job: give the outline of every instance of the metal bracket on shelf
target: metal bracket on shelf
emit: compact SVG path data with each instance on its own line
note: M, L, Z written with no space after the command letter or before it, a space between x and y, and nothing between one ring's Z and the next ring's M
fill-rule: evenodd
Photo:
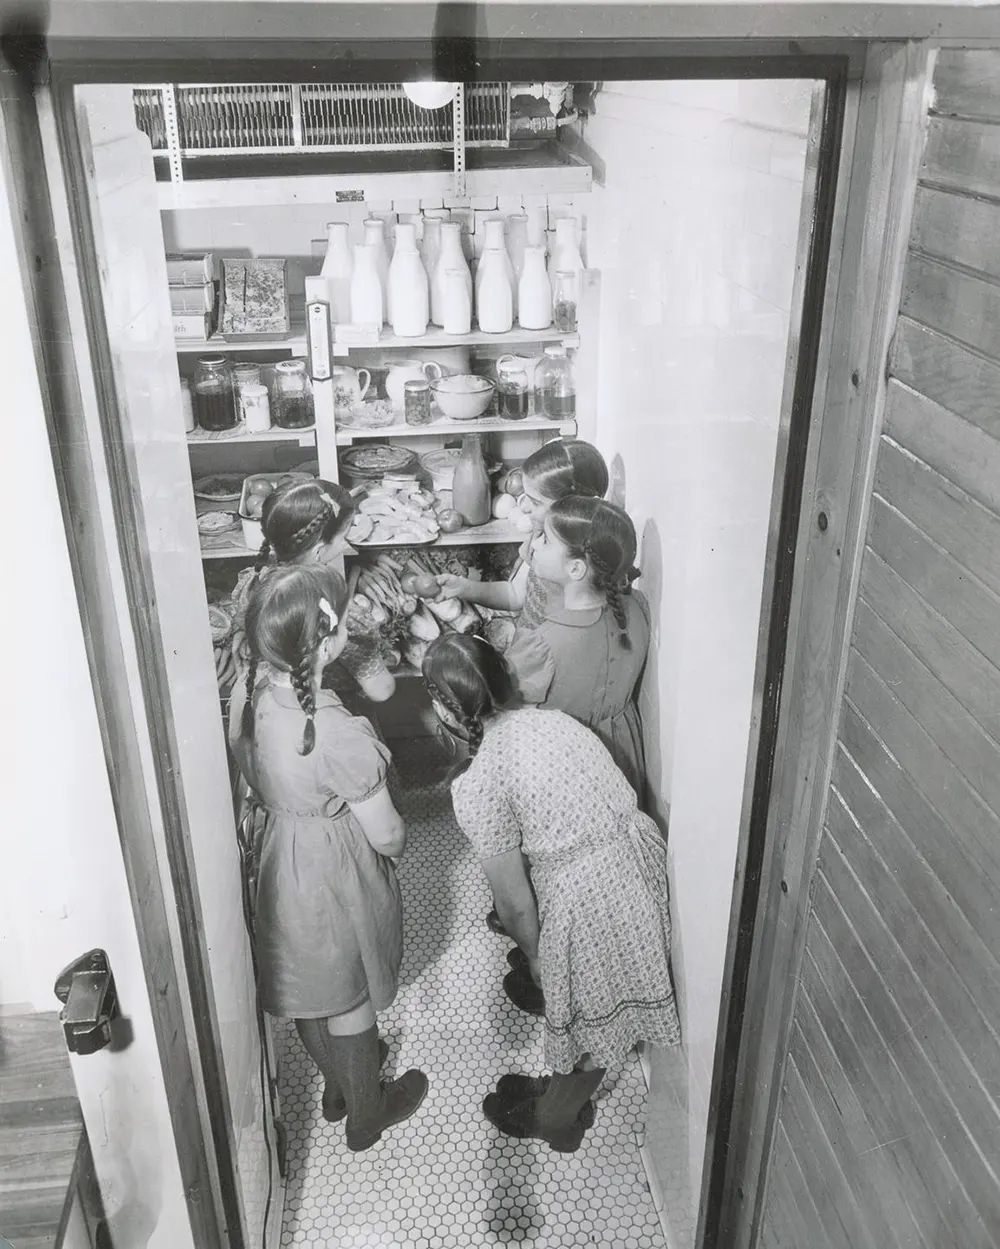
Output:
M452 104L453 114L454 176L454 194L458 197L466 195L466 147L465 124L465 85L460 82L455 84L455 92Z
M181 152L181 144L174 86L170 84L164 84L161 89L162 95L164 122L165 127L170 168L171 181L175 183L184 182L184 173Z

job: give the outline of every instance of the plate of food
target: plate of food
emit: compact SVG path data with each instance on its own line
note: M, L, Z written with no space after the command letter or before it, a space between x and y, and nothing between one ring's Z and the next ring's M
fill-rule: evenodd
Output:
M354 547L379 546L410 546L427 545L436 541L441 531L435 511L435 498L431 492L421 489L415 480L394 486L385 483L372 489L360 502L347 538Z
M243 482L245 474L229 473L222 473L199 478L194 481L194 492L196 497L200 499L215 502L235 502L240 499Z

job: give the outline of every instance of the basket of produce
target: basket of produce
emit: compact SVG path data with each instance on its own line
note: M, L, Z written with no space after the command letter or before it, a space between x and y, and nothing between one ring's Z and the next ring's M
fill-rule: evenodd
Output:
M264 501L278 486L294 481L311 480L311 474L303 472L289 471L284 472L252 474L244 478L241 492L239 508L239 519L242 525L244 540L249 549L257 550L262 545L263 537L260 522Z

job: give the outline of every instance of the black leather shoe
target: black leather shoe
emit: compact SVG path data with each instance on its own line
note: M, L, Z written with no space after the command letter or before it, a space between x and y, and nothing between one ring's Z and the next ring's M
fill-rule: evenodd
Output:
M543 1129L537 1121L536 1111L537 1099L529 1099L510 1106L494 1092L484 1099L483 1110L485 1117L504 1134L519 1139L542 1139L554 1150L560 1152L575 1152L579 1147L587 1129L594 1123L593 1105L589 1102L581 1109L572 1125L554 1130Z
M521 1010L538 1017L545 1017L545 1002L543 992L530 976L518 971L512 971L504 977L503 986L506 994L511 1002Z

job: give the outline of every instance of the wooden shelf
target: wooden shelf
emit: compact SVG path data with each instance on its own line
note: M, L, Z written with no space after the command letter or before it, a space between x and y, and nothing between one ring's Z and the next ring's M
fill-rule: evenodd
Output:
M306 338L302 326L294 327L289 336L250 342L237 342L229 341L216 334L207 339L197 339L179 338L175 339L175 348L178 354L223 354L230 355L255 353L265 351L286 351L298 355L304 355L307 348Z
M495 417L485 417L469 421L455 421L442 418L422 426L414 426L403 423L377 427L337 427L337 444L345 446L363 439L426 437L430 435L444 435L483 434L540 430L551 431L553 435L574 435L576 431L576 421L552 421L542 417L531 417L516 421L501 420Z
M450 334L435 326L429 326L423 335L412 337L396 336L386 325L378 338L346 342L335 339L335 349L337 356L349 352L391 349L424 349L449 346L493 346L503 349L519 345L562 343L570 350L580 346L580 337L578 332L567 333L560 331L553 326L542 330L532 330L516 327L504 333L488 333L477 328L466 334Z
M187 434L188 447L225 444L244 444L282 442L295 442L302 446L316 446L316 426L295 430L273 427L267 431L252 433L238 426L231 430L221 431L206 431L198 429Z
M350 199L358 202L447 197L455 193L451 153L392 153L388 155L355 153L327 154L320 159L329 172L296 174L276 171L266 176L230 177L189 177L196 163L208 171L207 160L185 161L189 176L183 182L157 182L160 211L195 209L305 205L327 206ZM593 180L592 168L586 161L557 142L538 147L467 151L466 196L573 194L590 192ZM277 152L267 159L275 169L291 170L296 164L294 156ZM239 158L213 158L211 167L221 172ZM255 165L251 158L244 157L242 163L250 170Z
M246 547L240 540L232 545L205 548L201 547L201 556L202 562L220 559L251 559L256 557L257 552Z

